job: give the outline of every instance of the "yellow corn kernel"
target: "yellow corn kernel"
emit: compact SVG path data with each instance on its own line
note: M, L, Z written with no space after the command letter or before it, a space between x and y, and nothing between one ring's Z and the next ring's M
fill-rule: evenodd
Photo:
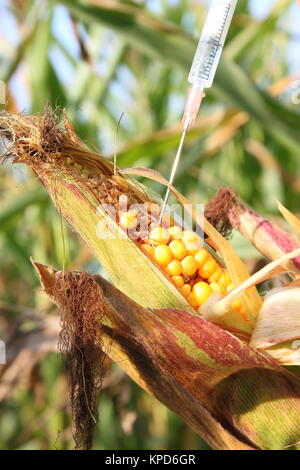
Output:
M137 225L138 221L137 212L133 211L135 212L125 212L121 214L120 219L120 223L121 227L127 230L131 230L134 229Z
M226 292L229 292L234 289L234 285L233 284L229 284L231 285L228 285L226 290L228 291Z
M167 265L166 269L168 273L172 276L179 276L182 272L182 266L180 261L178 260L173 260Z
M172 277L172 281L178 289L179 288L180 288L184 286L184 279L180 276L174 276Z
M212 282L210 285L210 287L213 292L217 292L221 295L224 295L226 291L222 286L215 282Z
M231 284L232 282L230 277L227 271L225 271L224 274L224 279L227 286Z
M150 245L146 244L142 244L141 247L142 250L147 254L153 258L155 257L155 252L154 248Z
M172 240L181 240L182 238L182 231L181 227L177 226L171 226L173 227L169 227L168 230L170 236Z
M183 273L187 275L187 276L191 276L195 274L197 270L198 266L196 261L193 256L189 255L188 255L182 261L181 260Z
M198 234L195 232L187 230L185 230L183 231L183 235L182 237L184 241L191 242L200 242L200 238Z
M160 245L155 248L155 258L156 260L161 266L166 267L171 261L173 257L170 248L166 245Z
M150 233L150 240L152 244L157 246L162 244L166 244L169 241L170 237L168 230L165 229L159 226L154 228L153 228Z
M199 306L203 305L206 301L211 295L213 291L212 290L209 285L205 282L199 282L195 284L193 288L193 292L196 298L197 302Z
M211 259L205 263L198 271L199 274L201 278L206 279L207 279L212 276L215 271L217 268L217 264L215 260L213 259Z
M192 256L195 257L196 253L197 255L198 249L195 250L187 250L187 254Z
M243 305L240 299L236 299L232 302L231 307L232 309L240 311L243 307Z
M186 255L186 250L184 245L182 241L178 240L173 240L169 245L174 257L179 260L182 260Z
M180 290L182 294L184 297L188 297L191 292L191 286L188 284L184 284L182 288Z
M185 245L187 250L191 250L196 251L194 250L199 250L201 246L201 240L197 233L190 231L183 231L182 238L182 240Z
M193 307L197 308L199 305L196 297L194 293L192 292L188 295L187 300Z
M199 267L202 267L205 263L210 257L210 255L206 249L202 248L203 249L198 250L194 257L197 262Z
M208 282L210 283L214 282L218 282L222 275L222 273L221 269L217 267L216 269L210 277L208 278Z
M226 292L227 284L225 276L225 273L224 270L218 282Z

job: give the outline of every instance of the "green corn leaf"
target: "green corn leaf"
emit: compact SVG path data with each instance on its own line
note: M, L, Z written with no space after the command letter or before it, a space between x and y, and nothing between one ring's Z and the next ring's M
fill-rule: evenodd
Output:
M180 68L187 74L191 65L197 42L178 28L157 19L145 12L141 15L140 9L132 6L128 9L120 2L114 2L113 6L88 3L78 0L62 0L61 2L81 21L96 21L105 26L113 29L123 36L126 41L143 54L155 60L160 60L165 64L169 64ZM213 92L217 92L224 98L247 112L255 119L273 136L290 149L297 150L299 146L299 133L300 117L257 88L242 68L227 57L224 52L216 77Z
M21 214L22 214L27 207L33 204L41 204L45 203L48 199L47 193L40 188L35 190L27 191L25 195L23 194L14 198L8 203L1 208L0 217L0 226L2 230Z

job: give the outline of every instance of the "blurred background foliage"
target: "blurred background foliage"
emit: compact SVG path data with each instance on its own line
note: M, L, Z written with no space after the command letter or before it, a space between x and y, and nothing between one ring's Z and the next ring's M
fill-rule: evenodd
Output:
M118 140L118 162L121 167L142 166L156 169L167 177L180 136L180 122L187 85L187 74L209 2L193 0L81 0L44 1L36 0L0 0L0 79L7 83L7 101L4 107L12 111L42 112L46 104L66 109L77 132L86 143L109 157L113 154L118 119L123 112ZM192 201L205 202L223 185L232 185L243 199L261 213L276 217L275 196L294 212L300 211L299 107L300 99L300 65L299 42L300 2L288 0L239 0L223 59L213 88L209 90L196 125L189 135L176 181L176 187ZM0 448L67 449L73 447L65 379L61 358L57 356L48 321L56 314L55 308L41 292L29 258L60 268L63 262L63 234L66 242L66 266L73 269L102 270L84 247L62 223L49 198L34 176L25 167L6 164L0 169L0 241L1 261L0 284L0 331L11 346L9 366L4 373L0 387L1 413ZM109 363L99 407L101 419L95 437L95 449L182 449L207 448L206 444L157 401L140 390L116 367ZM232 242L245 259L259 256L245 241L235 235ZM162 188L152 182L151 187L162 194ZM47 347L41 347L46 337Z

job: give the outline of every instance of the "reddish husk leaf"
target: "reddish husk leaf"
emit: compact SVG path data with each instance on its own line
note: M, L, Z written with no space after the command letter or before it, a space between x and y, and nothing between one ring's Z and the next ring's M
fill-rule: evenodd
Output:
M226 237L234 227L238 231L243 235L264 255L272 261L288 253L300 248L300 244L288 233L258 214L252 209L248 207L239 201L234 191L230 188L223 188L206 204L205 216L216 229ZM296 257L285 264L284 268L297 274L300 274L300 257Z
M146 309L140 306L99 276L89 276L85 273L81 274L66 273L62 276L50 271L46 267L36 264L42 283L48 294L65 310L66 305L60 293L65 292L65 280L68 280L68 302L72 301L73 289L79 295L78 282L81 276L90 278L90 292L101 308L102 313L98 331L104 352L118 362L133 379L179 415L215 449L283 449L295 445L300 439L300 379L283 369L267 355L253 349L234 336L202 318L177 309Z

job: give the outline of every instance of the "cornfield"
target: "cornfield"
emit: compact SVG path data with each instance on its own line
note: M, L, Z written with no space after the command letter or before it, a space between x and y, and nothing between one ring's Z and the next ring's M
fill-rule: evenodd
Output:
M213 88L209 91L193 128L189 132L174 186L166 181L181 135L181 116L186 87L186 79L207 7L207 2L65 0L49 2L11 0L0 7L0 77L7 93L0 114L2 208L0 214L1 278L0 327L6 354L0 373L1 449L157 449L296 450L300 448L300 324L299 111L299 58L295 52L299 39L294 21L300 18L299 2L278 0L262 8L261 2L240 0ZM161 219L161 199L168 187L171 193L168 210Z

